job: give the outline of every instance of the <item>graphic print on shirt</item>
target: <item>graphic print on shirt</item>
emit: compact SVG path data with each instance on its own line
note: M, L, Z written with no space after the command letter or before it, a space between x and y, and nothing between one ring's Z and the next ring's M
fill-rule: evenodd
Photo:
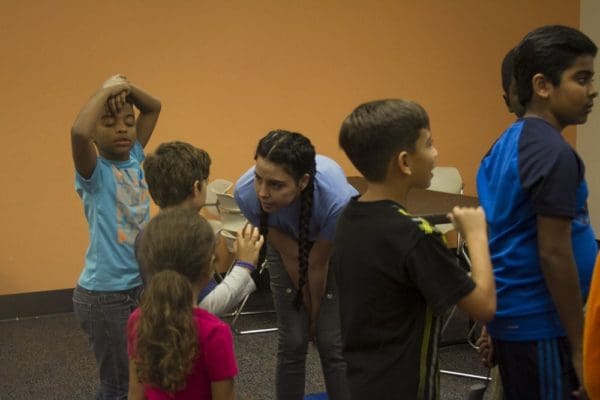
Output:
M118 243L123 244L133 245L138 232L143 228L149 217L147 204L148 202L148 188L141 171L133 168L119 169L113 165L112 169L115 180L116 194L116 211L117 233Z

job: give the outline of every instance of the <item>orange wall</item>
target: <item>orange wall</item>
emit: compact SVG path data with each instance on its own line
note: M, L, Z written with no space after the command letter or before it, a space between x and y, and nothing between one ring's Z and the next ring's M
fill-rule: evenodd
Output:
M579 1L549 0L505 1L456 0L402 1L232 1L222 2L166 0L96 1L41 0L33 2L3 0L0 18L0 116L2 160L1 183L0 295L73 287L78 277L87 244L87 232L82 207L75 191L68 130L81 106L109 74L122 73L163 100L163 112L148 151L162 141L181 139L207 149L214 158L212 177L234 179L251 164L253 150L258 138L274 127L301 131L312 139L318 151L337 159L349 175L356 173L337 146L337 132L341 121L359 102L384 97L405 97L421 102L429 112L440 165L455 165L462 171L469 195L475 192L474 174L479 160L510 119L501 100L499 71L501 58L528 30L545 23L579 24Z

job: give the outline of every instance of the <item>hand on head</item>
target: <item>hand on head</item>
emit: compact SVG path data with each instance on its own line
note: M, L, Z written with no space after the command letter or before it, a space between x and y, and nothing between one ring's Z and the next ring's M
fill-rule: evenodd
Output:
M107 106L109 111L115 116L123 107L127 102L126 98L130 91L130 84L126 77L120 74L116 74L108 78L103 84L102 88L108 91Z
M115 74L106 79L102 86L103 88L107 88L112 86L119 85L125 83L125 84L129 84L129 82L125 76L121 74Z
M457 230L464 236L469 236L473 234L486 234L486 226L485 213L481 207L474 208L472 207L460 207L456 206L448 216Z
M236 259L242 261L250 263L255 265L257 262L260 250L264 243L264 237L259 233L259 229L248 223L238 232L236 241L234 244L234 248L236 255Z

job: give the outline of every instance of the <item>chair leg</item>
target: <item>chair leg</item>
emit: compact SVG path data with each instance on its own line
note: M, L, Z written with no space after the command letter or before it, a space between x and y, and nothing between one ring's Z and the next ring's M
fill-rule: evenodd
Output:
M232 329L236 334L241 335L264 333L277 331L279 329L277 327L269 328L265 328L250 330L241 330L237 328L237 323L241 315L257 315L262 314L273 313L276 311L274 310L244 311L243 311L249 298L251 294L248 294L243 300L238 307L232 314L233 318L231 324ZM262 273L262 269L259 273Z
M236 325L241 315L255 315L260 314L271 313L275 312L274 310L258 311L253 311L243 312L243 310L250 296L251 295L247 295L233 314L233 319L231 323L232 328L235 333L239 335L255 334L262 333L273 332L279 330L276 327L272 328L266 328L251 330L239 330Z
M440 370L440 373L455 376L480 380L488 382L492 379L488 376L477 375L454 371L446 370ZM467 264L470 271L471 263L465 247L465 242L463 238L459 236L457 245L456 254L459 257L463 257ZM477 323L474 322L467 333L466 342L468 344L475 350L478 348L472 338L477 329ZM442 334L446 330L451 320L455 315L457 307L455 305L442 327ZM464 339L459 342L447 342L441 345L450 345L462 343L466 343Z

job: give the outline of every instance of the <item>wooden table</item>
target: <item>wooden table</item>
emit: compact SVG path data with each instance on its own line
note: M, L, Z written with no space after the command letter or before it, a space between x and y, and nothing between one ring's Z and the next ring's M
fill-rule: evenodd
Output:
M454 206L462 206L477 207L479 204L477 197L458 194L453 194L421 189L412 189L408 194L406 207L408 212L414 215L417 215L426 219L433 224L447 223L446 214L452 210Z

